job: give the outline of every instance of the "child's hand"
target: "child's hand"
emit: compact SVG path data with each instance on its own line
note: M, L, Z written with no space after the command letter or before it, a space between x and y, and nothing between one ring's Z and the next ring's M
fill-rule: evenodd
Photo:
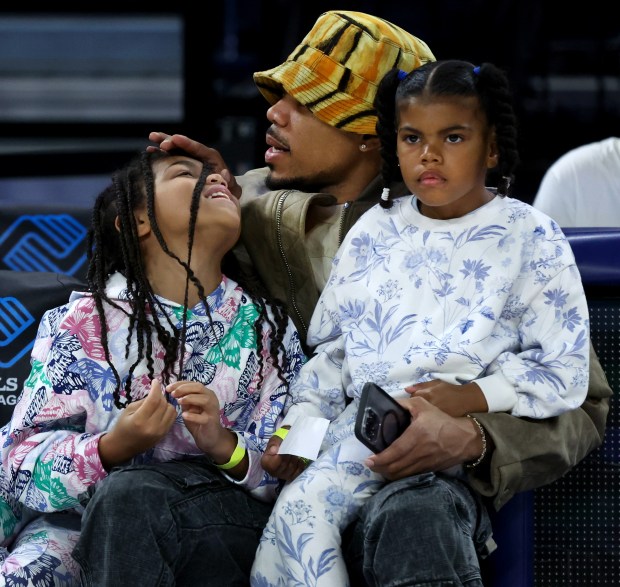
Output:
M295 479L307 466L307 461L298 456L287 454L278 454L279 448L283 438L274 435L270 439L261 460L261 465L265 471L275 477L288 481Z
M406 387L405 391L413 397L421 397L451 416L458 417L471 413L488 412L488 406L485 398L480 388L474 381L463 385L458 385L449 383L439 380L430 381L416 384Z
M221 425L219 400L213 391L198 382L178 381L167 386L166 392L176 399L182 410L182 416L187 427L194 438L198 447L207 454L214 455L215 449L222 444L223 439L229 437L230 433Z
M152 380L150 392L145 398L131 403L122 411L114 427L99 440L99 449L100 457L104 466L108 470L112 467L122 463L154 447L168 432L174 423L177 415L176 409L169 404L158 380Z

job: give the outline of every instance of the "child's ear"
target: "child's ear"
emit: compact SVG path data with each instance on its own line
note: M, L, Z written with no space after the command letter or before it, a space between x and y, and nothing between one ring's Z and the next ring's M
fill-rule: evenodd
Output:
M146 210L138 210L133 212L136 220L137 231L138 237L142 237L148 235L151 231L150 222ZM115 219L115 227L117 231L121 230L119 217L117 216Z

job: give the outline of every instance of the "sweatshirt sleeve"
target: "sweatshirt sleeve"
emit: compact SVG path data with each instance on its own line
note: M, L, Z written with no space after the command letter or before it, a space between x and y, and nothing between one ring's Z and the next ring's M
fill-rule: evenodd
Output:
M314 355L302 369L291 387L288 401L286 406L284 423L293 426L295 421L301 417L321 417L333 421L346 408L343 379L342 381L344 354L342 340L336 339L325 342L317 347Z
M484 393L490 412L509 411L512 415L536 418L549 418L579 407L586 397L588 386L589 358L589 322L586 298L577 268L573 264L567 265L541 288L532 283L532 290L536 292L528 303L519 325L522 351L516 352L502 352L487 370L487 376L476 381Z
M539 419L518 418L506 413L485 413L475 414L484 428L494 447L489 460L478 467L468 470L469 482L478 492L491 499L497 511L516 493L537 488L555 481L567 473L589 453L600 446L603 442L612 391L598 358L590 345L590 374L587 398L579 408L564 413L555 418Z
M78 505L78 496L107 474L99 458L98 444L101 434L88 432L92 412L93 400L80 375L80 366L90 361L101 368L82 346L77 338L63 321L68 305L46 312L40 323L31 358L32 367L7 428L2 450L2 466L9 479L14 498L35 511L50 512L68 509ZM90 350L97 354L94 344ZM105 387L105 378L99 382Z
M306 359L301 344L299 334L290 320L283 342L286 359L284 362L283 373L285 381L281 380L276 369L271 364L266 346L263 352L263 360L266 367L261 387L259 400L254 407L250 416L245 422L243 429L236 428L235 431L239 437L240 444L246 448L249 460L248 472L243 479L238 480L229 475L225 475L230 481L247 489L253 496L262 501L270 502L275 500L277 489L280 483L278 479L270 475L262 468L261 459L268 442L276 429L281 425L282 413L287 396L290 382L294 379ZM267 341L267 334L263 337Z
M285 424L292 425L298 417L321 417L333 421L346 408L346 395L348 371L345 367L345 343L339 317L338 290L339 279L338 264L342 249L340 249L333 266L328 283L322 292L312 317L308 333L308 342L314 349L314 355L303 367L291 387L285 411Z

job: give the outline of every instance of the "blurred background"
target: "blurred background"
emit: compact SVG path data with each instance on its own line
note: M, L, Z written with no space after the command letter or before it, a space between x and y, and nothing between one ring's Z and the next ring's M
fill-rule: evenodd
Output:
M369 12L396 23L427 42L437 58L463 58L474 62L491 61L503 67L511 79L519 120L521 162L513 195L531 203L546 167L572 147L620 133L620 22L601 10L582 5L578 13L563 3L539 1L440 0L404 3L400 0L340 2L273 0L212 0L201 9L148 10L132 7L137 2L109 3L104 10L74 10L57 1L54 10L0 10L0 203L90 206L97 192L129 154L146 146L149 130L184 133L219 149L236 174L263 164L266 103L253 86L252 72L275 66L286 58L323 11L336 8Z

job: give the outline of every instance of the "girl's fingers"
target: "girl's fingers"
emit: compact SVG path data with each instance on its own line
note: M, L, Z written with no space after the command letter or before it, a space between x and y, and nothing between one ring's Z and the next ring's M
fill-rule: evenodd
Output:
M147 396L140 401L140 410L143 415L148 415L158 410L162 404L167 405L167 401L162 391L161 383L157 380L153 380L151 383L151 388Z
M197 382L178 381L167 386L166 391L176 398L182 397L191 394L200 394L206 396L210 390L202 384Z

